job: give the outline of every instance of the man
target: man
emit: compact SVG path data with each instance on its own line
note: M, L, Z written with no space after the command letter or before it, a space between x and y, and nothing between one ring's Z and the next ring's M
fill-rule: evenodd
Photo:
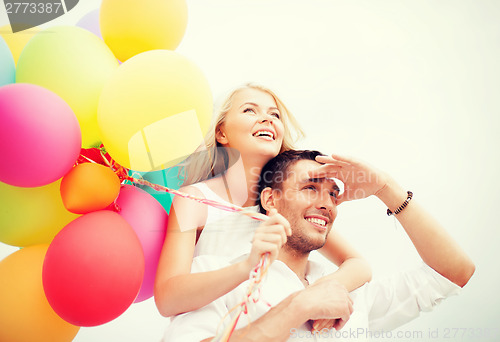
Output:
M263 168L259 185L261 210L271 216L270 220L279 223L280 214L290 223L292 233L280 250L276 260L271 265L260 292L260 300L248 306L248 317L240 317L230 341L271 341L329 339L353 338L357 340L371 336L367 331L385 331L393 329L417 317L420 311L428 311L444 298L455 293L468 282L475 269L474 265L462 250L437 222L428 215L412 198L412 194L405 191L387 174L356 160L334 155L328 157L314 151L287 151L275 157ZM323 246L337 214L337 205L348 200L364 198L373 195L379 197L397 218L411 239L425 264L419 269L395 276L385 281L373 281L349 294L340 284L328 279L323 269L317 264L308 260L309 253ZM209 341L216 335L220 322L228 323L236 311L229 311L241 302L247 292L247 281L229 293L201 309L178 316L172 322L166 334L166 341ZM224 262L208 255L195 260L193 271L205 271L225 266ZM335 328L342 331L328 330L315 335L311 334L309 320L336 319ZM344 191L341 196L333 177L341 180L344 184ZM340 333L349 330L349 335Z

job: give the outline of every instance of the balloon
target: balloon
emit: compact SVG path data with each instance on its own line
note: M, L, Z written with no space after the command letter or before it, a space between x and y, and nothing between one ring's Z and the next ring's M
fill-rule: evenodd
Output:
M61 180L55 182L41 187L30 188L16 187L0 182L0 241L13 246L27 246L51 242L56 234L67 224L79 216L71 213L64 208L59 191Z
M185 0L151 0L147 1L125 0L103 0L100 9L100 27L104 40L120 61L124 61L142 52L159 49L168 50L175 50L183 38L187 25L187 5Z
M26 247L17 251L0 261L0 341L19 342L71 342L78 332L80 328L66 322L55 313L49 304L45 296L42 284L42 267L45 254L49 244Z
M11 52L7 44L4 39L0 36L0 87L4 85L14 83L15 81L15 65L13 57Z
M108 167L94 163L84 163L76 166L63 177L60 190L63 203L67 210L73 213L82 214L103 209L110 205L118 196L120 189L120 181L117 175Z
M21 32L14 33L8 32L11 30L10 25L5 25L0 28L0 34L4 39L10 49L16 65L20 55L23 49L27 43L34 35L40 31L40 28L36 27L24 30Z
M17 67L16 81L37 84L53 91L66 101L73 110L80 124L84 147L99 146L99 140L96 117L98 100L103 86L118 66L117 60L103 41L88 31L78 27L61 26L48 28L34 36L27 44L20 56Z
M153 294L155 277L160 255L164 240L168 221L168 216L164 208L149 194L142 190L131 185L123 185L116 203L120 209L119 213L132 227L139 238L144 252L145 260L145 269L144 278L140 292L135 301L139 302L150 298Z
M183 56L171 51L157 50L142 53L123 63L103 89L98 108L98 123L103 144L113 159L126 168L138 171L149 171L173 166L190 154L198 147L209 127L212 111L212 98L209 84L198 67Z
M182 181L179 176L179 167L175 166L167 169L143 173L139 173L142 178L152 183L178 190L182 186ZM169 213L173 198L173 195L163 191L157 191L152 188L148 186L134 185L137 187L145 191L151 195L162 205L165 210ZM136 171L130 171L130 175L133 176Z
M76 26L79 27L83 28L89 31L98 37L102 39L102 35L100 30L99 19L99 9L95 9L84 16L76 23Z
M42 186L53 182L65 175L71 168L77 159L80 151L81 143L81 135L77 119L69 106L58 96L52 92L39 86L30 84L12 84L0 88L0 155L2 159L0 169L0 181L16 186L29 187Z
M85 214L70 223L58 233L50 245L45 258L42 276L45 293L50 304L56 313L68 322L80 326L95 326L111 321L123 313L134 301L140 289L144 274L144 256L141 245L135 233L127 222L121 216L114 212L104 210Z

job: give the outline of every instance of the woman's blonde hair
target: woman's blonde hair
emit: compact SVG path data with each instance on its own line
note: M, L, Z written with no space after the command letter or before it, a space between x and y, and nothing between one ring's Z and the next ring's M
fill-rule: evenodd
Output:
M224 123L228 113L232 106L233 99L236 93L245 89L256 89L267 93L272 96L275 101L280 114L280 118L284 126L284 136L280 153L289 150L294 149L294 143L304 135L296 119L289 111L285 105L274 92L264 86L252 83L248 83L233 89L228 93L221 105L219 110L204 140L204 143L188 158L181 165L185 168L182 170L183 186L188 185L209 179L226 171L233 157L230 149L225 148L216 140L216 135L220 128Z

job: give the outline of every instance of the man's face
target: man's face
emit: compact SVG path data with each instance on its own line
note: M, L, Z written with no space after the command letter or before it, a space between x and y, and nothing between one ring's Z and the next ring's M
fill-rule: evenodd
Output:
M292 230L292 235L287 240L285 247L292 249L300 253L308 253L313 250L321 248L325 243L337 214L337 207L336 200L340 190L334 180L325 178L313 179L308 176L308 171L319 167L321 164L311 160L299 160L294 165L290 166L287 172L287 178L282 184L282 190L274 190L276 197L275 205L279 213L285 217L290 223Z

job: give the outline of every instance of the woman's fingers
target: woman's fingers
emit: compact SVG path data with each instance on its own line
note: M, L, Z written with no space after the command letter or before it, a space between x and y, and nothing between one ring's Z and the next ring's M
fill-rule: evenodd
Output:
M254 242L254 247L259 255L261 256L265 254L265 253L269 253L270 255L270 262L274 261L277 257L280 248L274 243L259 240L259 241Z
M274 243L279 244L280 249L282 245L286 243L287 239L284 229L284 227L280 225L272 225L274 226L265 227L269 229L267 229L262 231L256 231L255 235L254 236L254 240L259 240Z
M291 228L289 223L287 219L282 216L282 215L277 213L277 210L273 208L270 212L269 218L264 225L271 225L275 224L282 225L284 229L287 236L290 236L292 232L291 233Z
M320 332L324 329L330 329L334 326L335 320L333 319L318 319L320 320L315 320L313 324L313 330Z

